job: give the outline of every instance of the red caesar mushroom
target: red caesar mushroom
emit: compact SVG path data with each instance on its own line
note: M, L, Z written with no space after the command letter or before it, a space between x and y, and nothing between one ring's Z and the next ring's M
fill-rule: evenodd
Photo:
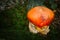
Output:
M29 21L29 27L30 31L34 33L38 33L45 34L45 35L50 31L49 26L54 18L54 12L50 9L46 7L42 6L38 6L36 7L35 7L28 11L27 16L27 17Z

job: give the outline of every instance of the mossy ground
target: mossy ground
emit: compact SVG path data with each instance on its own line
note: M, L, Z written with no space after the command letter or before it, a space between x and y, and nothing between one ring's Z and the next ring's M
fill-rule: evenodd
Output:
M10 9L0 12L0 40L59 40L60 38L60 33L59 35L60 31L59 33L60 28L58 31L58 28L60 23L58 25L57 21L59 21L60 22L59 19L58 10L55 15L56 15L54 20L52 24L50 25L50 29L51 31L45 36L38 34L34 34L29 31L28 26L28 20L26 16L28 11L27 10L26 6L18 6L16 7L15 7L11 9ZM54 10L54 7L53 8ZM29 8L28 7L28 9L29 9ZM57 18L58 18L58 19L57 20ZM55 19L56 19L56 20L55 21Z

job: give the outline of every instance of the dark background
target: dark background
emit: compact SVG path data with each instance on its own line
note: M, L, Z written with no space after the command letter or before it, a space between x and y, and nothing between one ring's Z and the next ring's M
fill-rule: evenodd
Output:
M59 4L60 6L60 1L58 0L16 0L18 1L14 0L0 0L0 40L60 40L60 7ZM51 10L55 11L55 18L51 25L50 24L50 29L51 31L46 35L34 34L29 31L28 26L28 20L26 16L29 9L33 8L34 7L36 6L45 6L51 9Z

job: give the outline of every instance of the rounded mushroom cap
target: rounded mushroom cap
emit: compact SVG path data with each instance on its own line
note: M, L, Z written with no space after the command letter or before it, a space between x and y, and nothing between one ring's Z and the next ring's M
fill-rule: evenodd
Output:
M54 18L54 12L50 9L46 7L42 6L39 6L35 7L28 11L27 17L30 22L37 26L41 28L41 27L46 26L47 26L51 23Z

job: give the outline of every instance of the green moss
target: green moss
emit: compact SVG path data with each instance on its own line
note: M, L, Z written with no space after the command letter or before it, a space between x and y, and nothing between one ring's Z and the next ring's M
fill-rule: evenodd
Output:
M53 27L53 25L50 26L50 30L52 30L48 33L48 35L45 36L43 36L39 34L33 34L33 33L30 33L29 29L28 29L28 20L26 16L27 15L27 12L28 10L26 10L32 8L32 6L34 7L35 6L38 4L38 5L43 5L51 8L51 4L49 5L49 3L48 4L46 4L46 2L43 0L36 2L36 0L35 0L35 3L25 4L24 5L20 5L20 6L18 5L15 7L11 9L10 9L0 12L0 39L4 39L4 40L57 40L59 36L58 35L59 35L59 33L58 30L55 27ZM52 4L53 5L52 8L55 9L53 6L56 6L54 4ZM30 2L31 2L32 0ZM36 3L36 5L35 4ZM31 5L33 5L31 6ZM29 8L29 7L31 7ZM27 3L27 2L26 2ZM41 3L40 3L41 2ZM48 6L47 5L48 5ZM28 7L27 7L28 6Z

